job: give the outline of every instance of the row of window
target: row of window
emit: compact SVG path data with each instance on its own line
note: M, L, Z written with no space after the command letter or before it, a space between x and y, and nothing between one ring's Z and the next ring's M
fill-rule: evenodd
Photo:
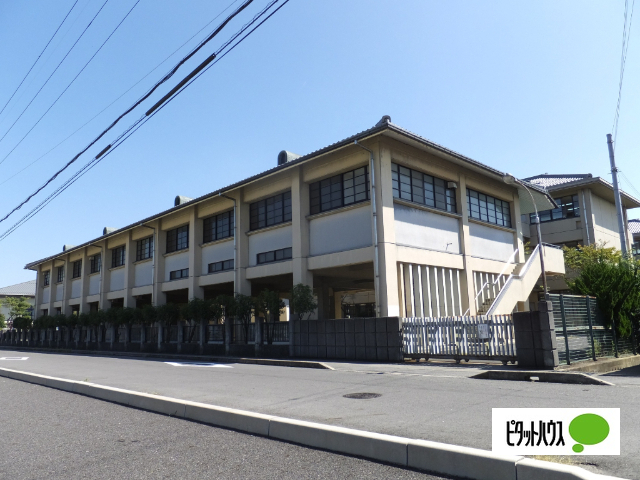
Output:
M511 219L510 208L509 203L496 198L473 190L467 189L467 202L469 217L490 223L506 227L512 227Z
M288 222L292 220L291 192L289 191L250 204L250 229L254 230L267 227L274 225Z
M558 208L539 212L540 223L570 218L580 218L580 213L578 199L578 195L571 195L553 199L558 205ZM530 223L535 223L535 212L530 215Z
M399 198L449 212L455 213L457 212L455 188L447 188L447 181L392 163L392 185L394 198Z
M292 259L292 249L292 247L285 248L262 253L257 254L257 263L262 264L280 261L285 260Z
M175 280L183 278L188 278L189 276L189 268L184 268L186 269L181 269L173 271L170 272L170 280Z
M310 184L310 213L314 214L369 200L369 184L368 167L365 166L360 168L319 181Z

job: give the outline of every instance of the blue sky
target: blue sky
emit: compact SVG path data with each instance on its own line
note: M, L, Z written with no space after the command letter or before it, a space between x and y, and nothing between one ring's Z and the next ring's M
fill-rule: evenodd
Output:
M136 134L21 228L0 243L0 287L35 278L35 273L23 270L25 263L60 252L64 244L79 244L101 235L103 226L121 227L172 206L176 194L196 197L274 166L280 149L305 154L372 126L386 113L398 125L477 160L520 177L544 173L590 173L610 179L605 135L611 131L618 89L624 1L472 1L291 0L277 14L140 129ZM121 95L234 0L189 1L142 0L98 55L44 119L0 167L0 212L2 216L73 156L213 28L222 17L70 139L14 178L7 179L49 150ZM1 109L75 0L0 2L0 105ZM67 85L136 0L110 0L37 99L0 144L0 159L6 155ZM635 25L630 39L616 151L619 166L629 180L622 179L622 187L638 197L632 186L640 191L640 57L640 25ZM0 119L1 137L105 0L79 0L70 17ZM173 85L268 2L257 1L176 75ZM54 188L112 140L141 113L127 118L54 184ZM29 210L25 208L0 225L3 232ZM640 208L629 216L640 217Z

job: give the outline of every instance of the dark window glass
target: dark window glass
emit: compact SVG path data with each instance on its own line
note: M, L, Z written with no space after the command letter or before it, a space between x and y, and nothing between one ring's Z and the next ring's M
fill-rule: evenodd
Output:
M208 265L208 273L215 273L234 269L234 259L227 260L213 263Z
M511 227L510 207L509 203L488 195L483 194L473 190L467 189L467 204L469 212L469 217L493 224L507 227Z
M43 272L43 286L49 286L50 284L50 271L47 271Z
M136 246L136 261L138 261L150 258L153 256L153 236L143 239L137 241Z
M64 267L57 267L57 283L59 283L63 282L64 278Z
M188 249L189 245L189 227L190 226L186 225L172 230L167 231L167 236L166 253L169 253L186 249Z
M203 224L203 243L207 243L212 241L219 240L224 238L233 237L234 233L234 218L233 211L229 211L221 214L210 217L204 219Z
M632 255L636 256L640 256L640 241L639 241L632 244Z
M101 271L101 254L93 255L90 259L90 273L96 273Z
M291 202L291 193L290 191L250 204L250 229L254 230L291 221L292 217Z
M369 198L369 184L368 169L366 166L316 182L310 184L310 213L313 214L322 212L368 200Z
M188 278L189 276L189 268L184 268L186 269L182 269L170 272L170 280L175 280L183 278Z
M578 199L578 195L571 195L553 199L558 205L558 208L539 212L539 215L541 223L557 220L571 218L580 218L580 213ZM530 215L530 222L535 224L535 212Z
M257 256L257 263L260 264L269 263L278 261L287 260L292 258L292 247L267 252L259 253Z
M447 187L447 181L392 163L392 188L394 197L428 206L434 208L454 213L457 212L455 189Z
M113 268L121 266L125 264L125 246L121 246L114 249L112 249L112 259L111 268Z
M72 278L77 278L81 277L82 271L82 260L77 260L79 261L74 261L72 265Z

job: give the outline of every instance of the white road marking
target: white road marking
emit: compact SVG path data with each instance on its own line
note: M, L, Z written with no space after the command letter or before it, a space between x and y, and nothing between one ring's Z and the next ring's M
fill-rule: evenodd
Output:
M217 368L233 368L232 366L213 363L188 362L163 362L172 366L183 367L185 366L190 367L196 367Z
M26 360L30 357L0 357L0 360Z

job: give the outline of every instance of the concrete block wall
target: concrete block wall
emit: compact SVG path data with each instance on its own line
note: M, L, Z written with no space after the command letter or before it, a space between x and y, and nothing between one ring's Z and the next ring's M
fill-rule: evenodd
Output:
M518 366L522 368L539 369L553 369L559 365L552 301L538 303L538 311L524 312L517 312L513 314L514 328Z
M295 357L326 359L355 360L383 362L393 362L402 361L402 325L400 317L383 317L381 318L353 318L349 319L293 321L293 351Z

